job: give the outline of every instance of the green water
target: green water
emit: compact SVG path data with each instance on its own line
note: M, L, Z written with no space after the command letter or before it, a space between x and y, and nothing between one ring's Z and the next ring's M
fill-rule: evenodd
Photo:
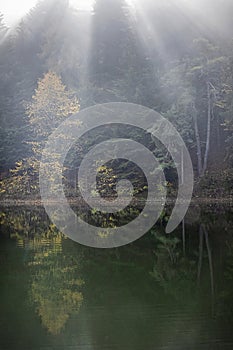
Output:
M182 225L171 235L164 235L163 224L157 226L153 231L134 243L120 248L107 250L84 247L61 235L48 220L44 210L40 208L2 208L1 213L0 252L0 350L18 349L29 350L41 349L114 350L170 350L233 349L233 211L231 207L214 205L206 207L193 207L187 216L182 229Z

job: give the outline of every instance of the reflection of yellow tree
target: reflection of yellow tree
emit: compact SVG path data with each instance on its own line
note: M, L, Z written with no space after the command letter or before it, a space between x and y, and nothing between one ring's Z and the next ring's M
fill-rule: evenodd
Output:
M3 227L10 228L11 238L16 240L18 246L24 248L26 255L29 260L28 264L32 271L33 278L30 290L30 299L35 303L37 312L40 317L43 324L51 334L58 334L64 326L72 312L78 312L83 300L83 296L80 290L84 282L80 277L80 259L70 253L66 254L65 242L69 242L63 234L57 231L55 225L50 224L43 211L35 209L34 211L20 208L17 212L6 209L0 215L0 223Z
M31 298L36 305L36 309L43 325L52 334L59 334L72 312L78 312L83 300L83 296L79 289L84 283L82 279L77 277L79 266L78 262L73 260L71 256L65 255L62 249L62 243L63 237L59 234L57 234L52 237L52 229L50 225L50 238L42 238L40 242L37 238L36 245L36 249L32 260L29 264L34 271L30 294Z
M41 208L36 208L33 210L30 208L23 207L14 208L14 210L6 207L0 214L0 223L10 234L10 238L16 239L17 245L23 247L27 249L37 249L37 241L39 249L44 239L46 240L60 236L64 236L60 233L55 231L55 226L50 224L48 219L44 211L41 211Z

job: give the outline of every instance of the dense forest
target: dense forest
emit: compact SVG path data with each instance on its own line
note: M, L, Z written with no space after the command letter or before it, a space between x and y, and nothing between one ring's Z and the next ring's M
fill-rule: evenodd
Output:
M80 349L137 350L147 349L233 350L233 43L233 0L37 0L2 0L0 4L0 306L0 350ZM13 24L9 23L7 8L15 14L22 4L22 10L33 3L32 8ZM75 129L81 131L77 138L68 134ZM108 112L108 119L99 117L103 110ZM93 163L83 164L91 153ZM139 108L141 112L133 114L134 108ZM120 106L116 115L113 106ZM132 107L125 112L122 106ZM133 117L141 122L132 123ZM105 149L97 146L105 143Z
M68 0L45 0L39 2L15 27L9 28L5 25L4 14L0 16L0 152L1 196L11 196L38 195L38 171L41 151L48 136L65 118L87 107L106 102L128 102L142 105L155 110L172 122L182 136L191 155L196 179L196 195L220 197L232 195L233 171L233 26L232 22L233 6L232 0L158 1L95 0L92 12L78 10L71 6ZM160 157L167 171L166 175L172 185L176 176L166 153ZM87 145L76 147L76 152L82 153ZM98 136L92 135L93 140Z

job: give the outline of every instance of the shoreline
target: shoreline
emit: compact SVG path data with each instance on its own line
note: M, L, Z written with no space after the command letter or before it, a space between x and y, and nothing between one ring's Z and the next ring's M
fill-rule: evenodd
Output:
M4 207L9 206L35 206L42 207L44 206L41 200L42 199L2 199L4 200L0 200L0 206ZM218 198L208 197L193 197L191 201L190 205L205 204L232 204L233 206L233 196L228 196L230 197L222 197ZM68 198L68 202L70 205L83 206L83 207L87 205L87 204L83 199L77 198L76 199L72 198ZM57 200L52 202L52 200L47 203L49 205L60 204L64 203L62 201L58 202ZM175 204L176 200L177 199L167 199L166 202L168 204ZM132 201L132 205L134 205L139 204L144 202L144 200L138 200L136 201ZM114 201L109 200L109 204L111 207L111 202L114 203ZM185 203L185 201L183 201L179 203ZM161 202L158 200L154 202Z

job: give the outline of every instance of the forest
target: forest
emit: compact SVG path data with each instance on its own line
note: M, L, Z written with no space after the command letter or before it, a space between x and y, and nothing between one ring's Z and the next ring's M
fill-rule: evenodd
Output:
M39 197L38 170L43 145L50 133L67 117L93 105L111 102L129 102L145 106L158 112L175 126L181 135L191 155L195 176L195 186L194 195L201 197L225 198L232 196L233 172L233 28L232 20L233 6L232 0L158 1L95 0L92 11L77 10L68 0L45 0L39 2L15 26L8 28L5 23L3 13L0 18L0 141L0 160L1 198L12 198ZM176 175L172 162L165 152L159 151L160 162L166 171L166 178L171 187L176 187ZM76 146L72 160L76 159L75 170L79 166L82 155L101 135L92 133L88 140ZM110 181L112 169L107 173ZM128 172L135 171L126 167Z
M0 311L0 349L5 350L178 350L233 350L233 43L233 0L37 0L0 0ZM18 19L10 24L7 7ZM109 112L102 119L101 111ZM78 139L76 130L81 130Z

